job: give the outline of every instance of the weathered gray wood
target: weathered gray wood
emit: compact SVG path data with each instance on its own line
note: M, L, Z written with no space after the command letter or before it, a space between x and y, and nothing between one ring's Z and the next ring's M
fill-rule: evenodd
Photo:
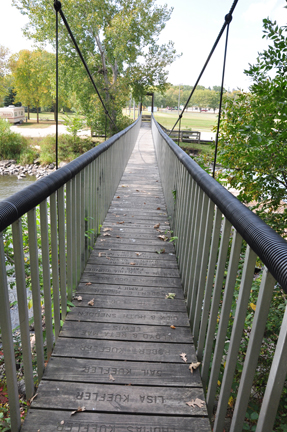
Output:
M95 249L100 252L106 250L117 251L138 252L142 253L145 252L150 253L161 254L161 250L163 249L165 250L165 254L174 253L174 248L172 244L164 242L160 242L156 245L143 245L136 242L131 242L131 244L127 244L118 242L116 243L112 241L107 240L103 240L103 241L96 244Z
M134 239L132 236L125 238L126 237L118 238L112 238L112 239L101 236L99 239L99 244L104 241L106 244L110 244L114 246L115 247L117 247L117 245L139 245L139 247L144 246L155 245L155 246L168 248L172 250L174 249L172 243L168 241L162 241L164 240L158 238L150 239L142 239L134 237Z
M97 274L90 272L85 271L81 278L81 282L85 282L111 284L121 284L137 286L144 286L165 287L169 289L181 287L181 282L179 278L174 278L152 277L124 275L125 276L117 275L119 276L102 274Z
M117 266L121 267L126 266L130 266L132 261L133 264L134 262L136 267L145 267L149 269L152 268L159 268L166 269L164 268L175 269L178 271L177 268L176 260L166 260L166 261L158 259L156 260L148 259L150 260L143 259L134 253L129 254L134 256L130 258L114 258L110 251L106 251L106 252L103 256L99 257L97 253L92 255L88 261L88 265L93 265L98 266L102 265L109 266Z
M94 339L115 340L132 341L161 342L192 343L192 339L189 327L178 327L175 329L171 329L169 325L163 326L144 325L136 324L120 324L77 321L71 321L68 317L60 333L61 337L86 338ZM170 325L175 325L172 321Z
M30 409L25 423L21 430L23 432L37 432L41 431L48 432L62 431L79 432L200 432L210 432L210 425L208 418L196 417L176 417L128 415L127 414L93 413L82 412L71 416L71 411L47 411L40 409Z
M95 265L88 263L85 270L87 272L98 274L126 275L141 276L155 276L165 278L180 278L179 273L177 269L168 269L139 267L134 265L136 263L131 260L128 266L113 266L109 263L106 265Z
M168 267L171 262L174 266L176 264L176 260L175 255L173 252L158 253L154 252L139 251L119 250L111 250L96 248L92 253L89 260L93 260L96 256L96 258L102 258L105 263L105 261L107 256L111 258L125 258L130 259L129 262L134 262L134 260L154 260L162 265L162 261L167 262ZM138 253L142 254L139 256L136 254Z
M84 293L80 295L80 300L77 294L73 302L75 306L80 307L87 307L89 301L94 297L94 306L88 306L92 309L98 308L105 309L122 309L133 310L156 311L160 311L164 313L169 312L177 312L186 313L186 304L183 300L171 299L167 299L165 298L168 293L167 289L161 299L156 299L144 298L140 299L132 297L133 298L119 296L119 295L110 297L101 295L102 296L95 295L90 293L88 294Z
M106 412L118 412L175 415L186 415L207 416L207 412L205 404L201 409L197 406L193 407L189 406L185 403L197 398L204 400L203 390L200 388L175 388L138 386L118 386L114 384L99 384L95 387L93 384L56 382L43 380L40 384L38 390L38 396L33 400L33 408L40 408L77 410L78 407L84 406L87 411Z
M133 341L133 345L129 342L124 341L108 340L82 339L60 337L53 351L53 356L64 357L70 357L113 360L124 360L148 362L152 361L164 363L183 363L180 354L185 352L189 363L197 360L194 347L189 341L180 343L165 343L143 342Z
M166 288L154 287L135 286L119 285L110 285L94 283L88 285L85 283L79 283L77 290L77 295L81 295L84 293L88 293L93 295L97 295L116 296L120 295L125 298L128 296L132 297L136 297L159 298L164 298L168 290ZM176 294L176 299L183 299L183 292L182 288L172 288L172 292Z
M79 320L89 322L121 323L137 324L166 325L185 326L189 326L189 322L187 317L186 312L169 311L152 311L140 310L118 309L107 309L96 305L90 307L87 302L81 307L72 307L67 320ZM90 294L89 298L92 300L93 298Z
M95 383L134 385L167 386L188 387L201 387L201 379L198 369L191 374L188 363L181 364L175 363L166 364L149 362L143 363L143 362L95 360L68 358L52 357L48 364L45 372L44 379L50 380ZM153 360L151 355L150 361Z

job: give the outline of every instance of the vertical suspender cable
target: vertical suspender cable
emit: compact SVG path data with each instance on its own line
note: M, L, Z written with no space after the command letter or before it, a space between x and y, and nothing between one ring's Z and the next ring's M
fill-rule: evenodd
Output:
M219 131L221 116L222 105L223 91L224 81L226 62L227 51L228 41L229 29L229 25L232 20L232 15L228 13L225 17L225 20L227 24L226 37L225 47L224 58L222 76L221 89L220 96L220 100L218 117L217 130L216 135L215 146L215 150L213 168L213 178L215 178L215 168L217 155L218 141Z

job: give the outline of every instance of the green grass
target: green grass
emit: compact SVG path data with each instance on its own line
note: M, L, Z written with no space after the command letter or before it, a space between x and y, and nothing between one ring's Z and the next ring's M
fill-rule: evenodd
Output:
M187 112L189 113L184 113L183 117L181 121L181 129L183 130L185 129L197 131L206 132L212 131L212 128L216 125L217 119L217 114L207 113ZM157 112L154 116L157 121L165 127L171 129L174 125L178 117L177 112ZM175 128L178 129L178 124Z
M187 152L190 151L197 151L202 154L204 155L205 154L211 156L215 155L214 154L214 150L210 144L206 144L188 143L184 143L180 142L180 148Z

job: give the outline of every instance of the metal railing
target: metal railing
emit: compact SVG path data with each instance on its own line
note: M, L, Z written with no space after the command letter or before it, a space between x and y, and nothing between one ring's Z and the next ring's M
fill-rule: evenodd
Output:
M11 263L7 261L7 243L12 235L13 262L17 292L26 395L28 400L34 396L34 376L32 362L28 310L26 286L27 284L26 263L29 263L29 281L32 293L33 323L35 331L37 367L36 378L40 381L43 375L45 359L48 360L67 312L67 301L71 300L97 236L99 226L103 221L136 141L141 122L141 117L135 123L98 146L84 154L64 167L30 186L0 203L0 316L1 334L5 364L12 432L18 432L21 425L12 327L10 317L9 290L7 279L7 269ZM27 240L28 245L23 251L23 235ZM45 324L45 344L43 340L43 317ZM21 228L23 219L25 228ZM8 232L10 224L13 230Z
M153 118L152 123L152 130L163 189L174 237L177 236L176 251L182 281L187 300L187 307L198 358L201 363L201 374L210 419L215 413L214 432L222 432L230 397L236 401L230 431L235 432L242 432L251 392L254 392L253 383L254 376L259 367L260 351L264 343L266 349L273 349L273 345L263 340L274 287L280 292L279 284L286 293L287 286L287 242L276 233L203 170L164 133ZM285 310L279 334L256 426L256 432L268 432L272 431L287 372L287 310ZM255 267L258 257L265 265L255 306L250 299L254 282ZM244 336L249 341L246 350L241 356L245 357L238 389L236 393L232 387L235 373L240 375L237 362ZM251 323L249 327L244 329L246 316ZM231 315L233 317L230 333L227 338ZM282 307L284 312L285 303L282 297Z

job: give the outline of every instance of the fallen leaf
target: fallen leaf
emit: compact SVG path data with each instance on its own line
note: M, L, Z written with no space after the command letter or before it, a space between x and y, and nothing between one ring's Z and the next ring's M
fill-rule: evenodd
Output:
M29 403L31 404L34 399L38 396L38 393L36 393L33 397L29 399Z
M112 231L112 228L104 228L103 230L104 232L108 231Z
M117 218L121 216L117 215L115 217Z
M125 187L123 188L129 187L127 185L123 185L120 187Z
M124 221L120 221L122 222L117 222L117 224L124 224Z
M91 285L93 283L90 282L88 282L84 285Z
M115 379L110 373L109 378L110 380L115 381Z
M102 252L99 252L98 256L100 257L105 256L106 253Z
M145 201L144 204L146 204Z
M123 214L123 216L126 216L128 214Z
M63 420L59 423L62 425L64 425L64 420Z
M203 408L205 406L205 402L204 401L199 399L199 398L194 399L196 400L192 399L191 401L185 403L187 404L187 405L191 407L191 406L193 407L198 406L199 408Z
M160 227L160 223L159 223L155 225L154 226L155 230L156 229Z
M142 253L136 252L134 253L138 256L142 255Z
M136 192L141 192L138 190L136 190Z
M118 199L121 197L119 196L115 197Z
M106 240L104 239L99 240L102 242L103 242Z
M176 295L175 293L169 293L164 297L167 299L174 299Z
M169 225L169 222L163 222L167 225Z
M180 356L185 363L187 362L186 353L181 353Z
M71 415L71 416L79 412L87 411L86 410L86 408L84 407L78 407L78 409L72 412Z
M106 234L102 234L105 236L112 236L108 233L104 233Z
M82 301L82 297L80 296L75 296L74 299L78 301Z
M166 240L169 238L164 235L158 235L158 238L164 241L168 241Z
M110 260L110 257L106 256L106 259Z
M189 368L191 373L193 374L193 370L195 370L199 367L201 363L199 362L194 362L190 364Z
M116 238L122 238L120 236L116 236Z
M175 329L177 328L173 325L171 325L170 328Z
M130 265L135 265L135 263L133 262L131 262Z
M159 207L155 210L161 210L161 208Z
M88 302L88 305L93 306L94 306L94 298Z

